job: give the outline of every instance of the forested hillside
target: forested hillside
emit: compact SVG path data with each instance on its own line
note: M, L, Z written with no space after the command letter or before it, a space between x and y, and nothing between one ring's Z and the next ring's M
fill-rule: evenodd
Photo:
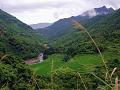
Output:
M34 33L31 27L23 23L16 18L1 10L0 11L0 47L1 45L0 49L1 53L13 53L13 54L21 56L23 58L31 57L37 55L40 51L44 41L45 41L41 36Z
M88 20L87 21L87 22L82 25L88 30L88 31L98 44L102 50L109 49L107 48L112 49L120 49L119 47L120 43L119 44L120 36L120 22L119 24L120 18L120 9L111 14L98 16L92 18ZM62 47L64 48L65 46L65 49L68 48L70 49L71 48L75 51L77 51L74 53L78 53L82 52L80 53L86 52L86 53L95 51L95 49L90 39L84 31L75 30L78 32L72 32L74 33L67 34L64 36L56 40L53 45L56 47Z
M0 90L38 90L42 89L61 90L90 90L114 90L116 85L118 89L118 77L120 77L120 21L120 9L113 12L96 16L91 18L78 16L60 20L52 25L46 28L47 32L41 31L39 32L38 30L34 31L31 27L23 23L19 20L11 15L1 10L0 11ZM42 51L43 58L42 56L43 62L41 63L37 63L30 65L26 65L25 60L29 58L34 61L35 57ZM77 23L78 27L75 27L75 22ZM44 36L44 38L40 36Z
M37 56L40 52L42 48L43 44L45 41L41 36L34 33L31 27L25 24L16 18L9 14L1 10L0 11L0 90L32 90L36 88L35 83L30 83L34 80L32 79L33 75L33 72L28 65L27 66L24 62L27 58L31 58Z
M57 21L50 26L46 28L41 29L37 29L35 30L36 32L41 34L41 35L49 40L55 40L69 33L75 32L72 28L71 23L72 25L72 20L80 21L82 24L86 23L89 19L95 16L100 15L105 15L113 12L115 11L111 8L107 8L106 6L102 6L104 7L94 8L92 9L82 13L82 14L77 16L73 16L69 18L64 18Z
M46 79L42 83L41 88L49 88L60 89L62 88L63 90L70 89L75 89L80 90L78 89L85 90L110 90L115 89L115 84L116 86L115 80L118 80L118 77L120 77L119 72L120 74L120 23L120 9L119 9L114 12L110 14L104 15L99 15L85 21L81 23L81 20L77 20L79 29L74 27L74 21L73 23L71 19L68 23L72 26L69 30L73 31L72 32L65 34L64 34L55 40L54 40L49 43L52 48L47 50L48 54L52 52L52 55L47 56L49 57L43 62L44 63L31 65L31 66L35 72L39 75L43 75L44 76L40 78L42 79ZM83 25L85 29L79 27L79 23ZM89 31L88 32L87 34L85 30ZM50 82L51 83L53 84L49 86ZM89 32L90 36L88 34ZM90 37L91 35L92 39ZM97 46L98 48L95 47Z

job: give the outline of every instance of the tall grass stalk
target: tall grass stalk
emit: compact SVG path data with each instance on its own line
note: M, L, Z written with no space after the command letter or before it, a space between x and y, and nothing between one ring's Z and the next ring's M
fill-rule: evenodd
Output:
M112 72L110 76L112 79L112 77L115 72L117 68L118 67L115 67Z
M101 52L97 44L88 31L78 22L74 20L72 20L73 24L75 27L76 28L80 30L81 31L83 31L87 33L87 34L90 38L94 44L101 57L101 58L106 70L106 74L107 76L105 77L110 78L109 71L104 59L104 57Z
M85 89L86 90L87 90L87 88L79 72L77 72L77 73L81 80Z
M53 68L54 64L53 63L53 59L51 59L51 86L52 90L53 90Z
M102 82L107 86L112 89L112 87L107 83L99 77L92 73L91 72L92 75Z
M12 55L10 54L6 54L0 58L0 60L2 60L8 56Z
M118 90L118 86L119 88L118 83L118 77L116 77L115 82L115 90Z
M117 67L115 67L112 72L110 76L110 79L112 85L112 77L115 72L117 69Z
M79 75L77 75L77 90L79 90Z
M98 89L102 90L106 90L106 89L102 87L98 87Z

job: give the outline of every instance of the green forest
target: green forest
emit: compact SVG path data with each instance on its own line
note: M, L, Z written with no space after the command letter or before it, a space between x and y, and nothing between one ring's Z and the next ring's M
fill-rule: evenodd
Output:
M65 19L57 23L57 22L50 28L44 29L48 31L40 30L34 30L28 25L19 20L15 17L7 13L0 9L0 90L115 90L116 82L119 81L120 75L120 8L111 13L103 15L98 15L89 19L87 18L83 19L70 17L72 18ZM37 63L29 65L25 63L26 60L37 57L41 52L44 53L43 59L44 59L42 63ZM53 30L52 29L56 30L56 32L49 34L49 30ZM57 32L57 28L58 30L62 30L62 33ZM118 88L120 88L120 84L118 84ZM74 19L76 21L71 21Z

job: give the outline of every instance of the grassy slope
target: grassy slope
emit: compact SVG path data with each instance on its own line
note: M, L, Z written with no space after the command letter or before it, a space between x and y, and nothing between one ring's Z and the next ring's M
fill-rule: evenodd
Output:
M78 55L73 58L68 62L67 61L66 66L74 70L76 70L80 72L89 72L93 71L96 65L101 65L102 62L101 61L99 56L97 55L93 55L87 54L89 55L85 54L87 55Z
M31 65L31 66L36 73L41 74L50 74L51 66L51 62L53 59L54 65L54 69L56 69L63 65L64 63L64 61L62 61L63 57L63 55L57 54L49 56L49 58L42 63L35 64Z
M47 75L45 74L50 74L51 66L51 60L55 61L54 62L54 70L56 70L62 68L66 68L68 67L74 70L77 70L81 72L81 71L85 72L89 72L94 70L94 68L96 65L100 65L102 63L99 56L97 55L77 55L69 61L68 62L64 62L63 59L63 55L57 54L53 54L55 55L49 56L49 58L47 60L42 63L40 63L32 65L31 66L34 71L39 74L43 74Z
M57 54L56 54L49 56L49 58L47 60L42 63L35 64L31 65L32 68L36 73L44 75L49 75L51 71L50 72L51 68L51 60L55 61L54 62L54 70L56 70L69 67L70 68L73 70L78 71L82 73L83 72L87 73L88 72L93 72L96 66L103 65L103 61L102 63L100 56L97 54L85 54L77 55L69 61L68 62L64 62L63 60L63 56L65 55ZM114 52L115 53L111 52L104 52L103 54L106 61L108 60L115 59L119 59L120 57L120 53Z

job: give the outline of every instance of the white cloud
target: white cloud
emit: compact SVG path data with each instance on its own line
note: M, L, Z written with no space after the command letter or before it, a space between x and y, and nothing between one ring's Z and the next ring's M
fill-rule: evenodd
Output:
M120 0L0 0L0 8L11 14L15 16L22 21L28 24L34 23L47 22L53 22L59 19L68 17L73 16L79 15L80 14L84 11L88 10L92 8L99 7L105 5L108 7L112 7L116 9L120 7Z

